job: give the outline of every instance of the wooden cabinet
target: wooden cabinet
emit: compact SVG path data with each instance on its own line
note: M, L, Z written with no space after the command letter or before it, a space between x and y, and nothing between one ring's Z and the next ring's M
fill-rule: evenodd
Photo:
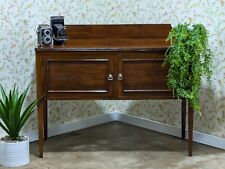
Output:
M168 88L166 82L168 67L161 67L164 59L164 54L168 47L168 45L165 40L171 28L170 24L160 25L152 24L154 25L67 25L67 33L69 38L64 45L58 46L40 46L35 49L36 55L37 98L42 98L38 104L38 120L39 142L39 157L43 157L43 135L46 140L48 136L47 131L47 100L92 99L173 99L171 92ZM192 146L193 112L189 110L190 115L189 122L189 156L192 152ZM182 102L182 138L185 139L186 105L185 99Z
M122 52L118 53L106 52L73 52L61 51L55 52L42 52L40 57L42 57L46 70L45 77L47 83L45 96L49 99L123 99L169 99L173 97L167 86L166 81L167 72L168 68L162 66L164 58L164 50L160 52Z

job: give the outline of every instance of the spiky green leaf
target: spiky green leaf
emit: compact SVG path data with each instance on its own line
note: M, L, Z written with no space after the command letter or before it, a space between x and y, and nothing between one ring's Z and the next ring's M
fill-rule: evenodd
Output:
M1 84L0 86L1 97L0 100L0 119L3 121L0 123L0 127L8 134L11 139L15 139L19 138L19 135L20 131L25 123L32 113L38 101L36 100L34 101L30 104L25 109L21 115L21 113L22 107L27 94L29 89L29 85L20 95L18 89L15 84L12 90L10 90L8 96Z

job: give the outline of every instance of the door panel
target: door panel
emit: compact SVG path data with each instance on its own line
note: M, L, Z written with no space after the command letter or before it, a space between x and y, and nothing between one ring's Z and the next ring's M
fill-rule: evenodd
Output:
M108 88L107 73L108 75L108 60L101 60L101 61L97 59L95 60L80 60L76 59L78 60L56 61L49 61L48 65L49 81L49 90L73 90L74 92L79 91L98 91L107 92Z
M159 53L142 53L144 54L138 53L137 55L128 53L122 55L119 59L118 75L121 76L122 74L122 80L118 76L118 94L120 98L134 98L138 99L149 98L160 98L162 95L162 98L166 97L171 98L171 93L167 86L167 81L166 79L168 71L168 67L162 67L164 53L157 52Z
M68 99L71 98L81 98L79 99L88 98L104 98L109 97L109 98L113 97L113 81L109 80L109 75L113 73L113 61L110 56L106 56L94 54L89 54L86 57L82 52L82 57L77 54L73 55L73 54L68 55L67 52L67 57L63 57L63 55L60 57L55 55L52 58L50 54L46 60L47 64L47 74L46 79L47 77L48 87L47 92L49 97L54 96L54 97L61 96L60 93L65 93L63 94L68 95Z

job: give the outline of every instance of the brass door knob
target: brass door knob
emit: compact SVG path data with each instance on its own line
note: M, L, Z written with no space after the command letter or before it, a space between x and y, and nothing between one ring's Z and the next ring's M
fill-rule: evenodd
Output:
M113 75L111 74L108 75L108 80L111 81L113 80Z
M122 73L119 73L118 76L118 80L121 81L123 80L123 76Z

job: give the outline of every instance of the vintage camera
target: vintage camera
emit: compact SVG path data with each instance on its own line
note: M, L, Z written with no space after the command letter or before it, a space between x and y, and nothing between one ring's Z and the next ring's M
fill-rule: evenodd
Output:
M37 29L38 43L40 45L51 45L52 43L52 27L51 29L50 25L42 24L40 25L39 25Z
M67 38L67 35L66 30L64 24L64 17L62 16L52 16L50 19L53 35L53 41L54 45L62 45Z

